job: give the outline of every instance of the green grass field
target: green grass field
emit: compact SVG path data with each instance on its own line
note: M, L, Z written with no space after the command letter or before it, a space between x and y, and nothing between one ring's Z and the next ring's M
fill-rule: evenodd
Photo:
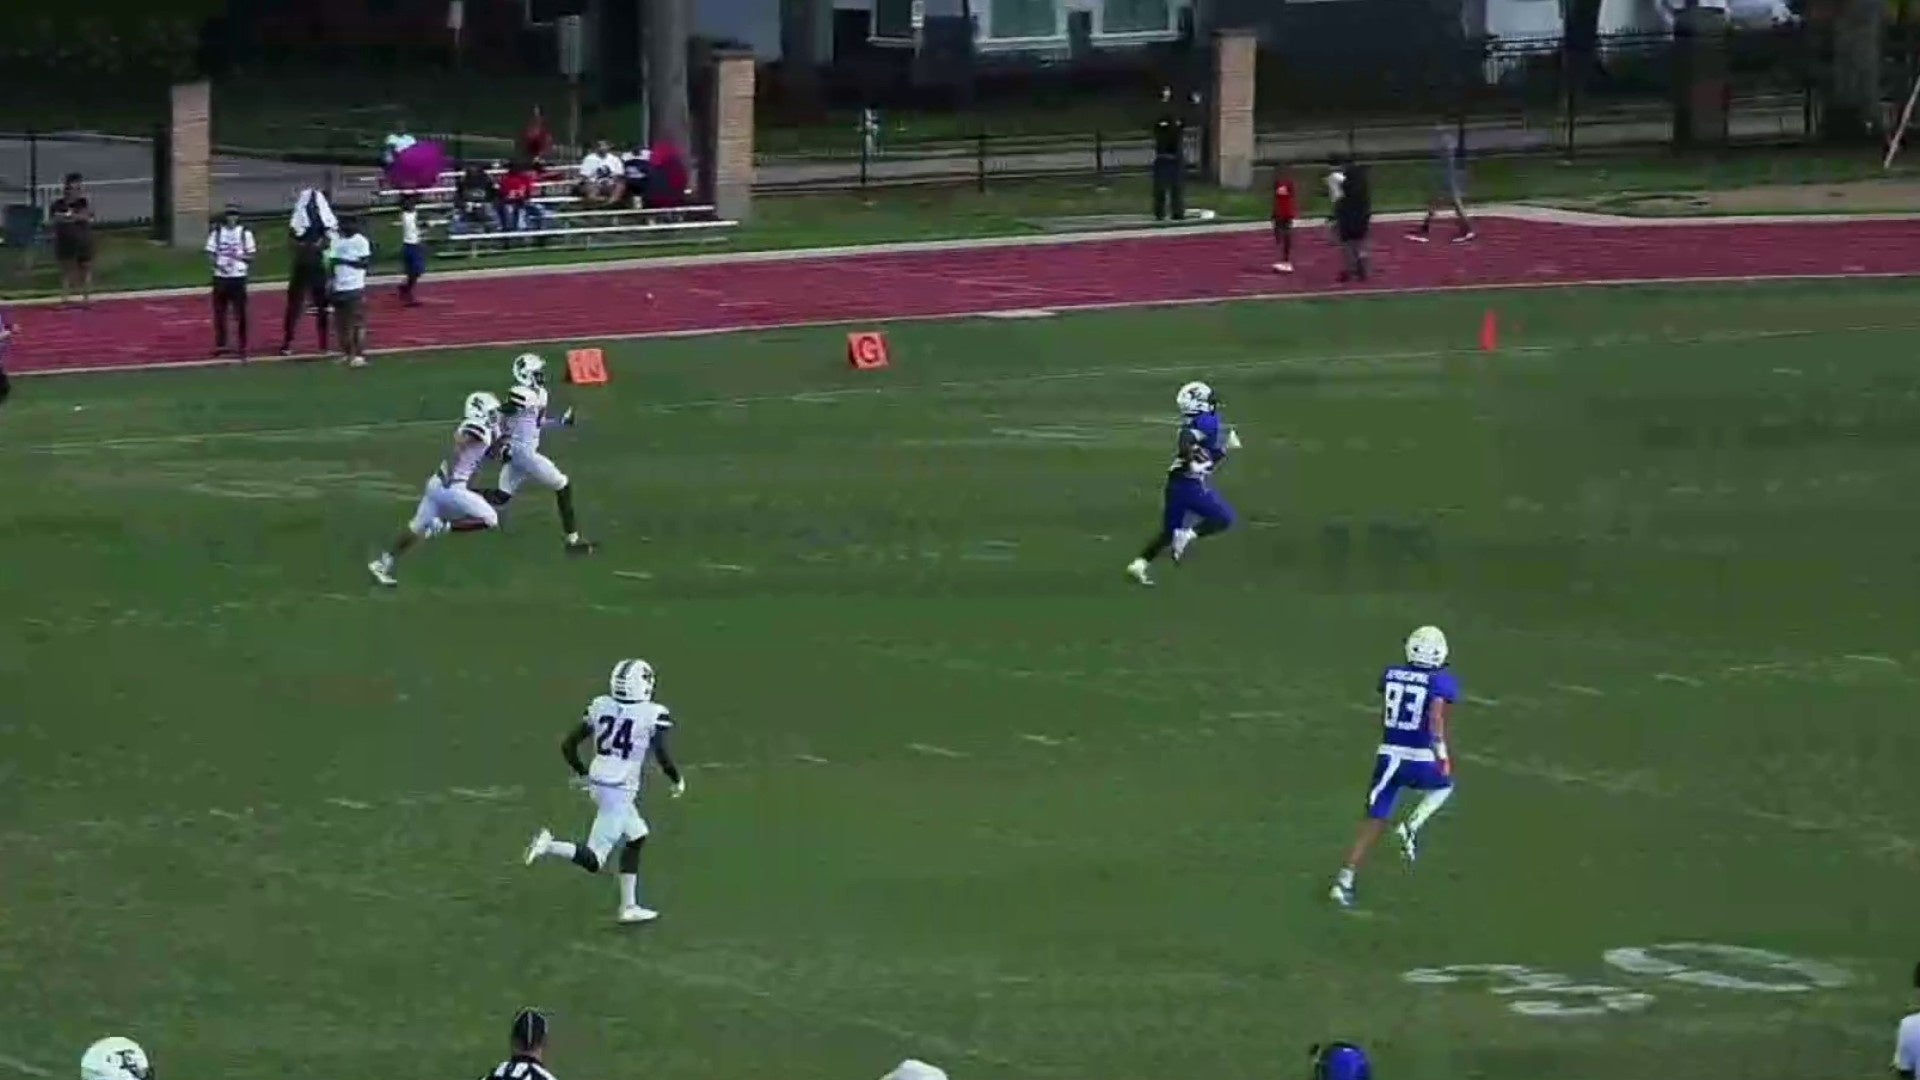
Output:
M1538 1080L1879 1075L1902 1000L1916 870L1914 536L1920 414L1909 285L1868 283L1513 294L1501 300L1515 349L1490 357L1468 350L1482 301L1468 296L1262 304L896 326L892 371L848 373L833 330L611 345L612 386L557 392L585 416L551 448L574 478L598 557L564 559L550 502L527 495L498 534L435 539L404 564L398 592L371 590L360 566L406 517L465 391L504 384L508 352L382 360L365 373L292 365L24 381L4 410L0 654L0 1072L64 1074L89 1040L112 1031L142 1039L167 1075L332 1080L373 1060L405 1076L476 1076L497 1058L512 1009L536 1002L555 1018L554 1068L575 1079L871 1078L910 1054L972 1079L1153 1080L1297 1075L1306 1043L1338 1035L1367 1042L1384 1078ZM666 918L637 934L613 927L614 881L517 859L536 826L583 832L591 807L568 786L556 744L616 659L651 658L691 782L684 801L653 800L645 891ZM1468 694L1455 719L1460 792L1431 829L1417 873L1383 850L1361 878L1363 911L1343 915L1323 895L1355 826L1377 736L1372 681L1418 622L1445 626ZM1119 573L1153 522L1177 384L1209 377L1247 442L1220 481L1244 521L1144 592ZM1697 950L1656 953L1694 975L1632 973L1603 953L1682 942L1762 948L1819 964L1800 974ZM1491 974L1415 972L1463 963L1516 965Z

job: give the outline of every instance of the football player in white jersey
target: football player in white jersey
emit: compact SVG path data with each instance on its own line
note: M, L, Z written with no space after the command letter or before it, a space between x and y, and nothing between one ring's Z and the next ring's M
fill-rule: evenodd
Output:
M548 429L572 426L575 418L571 407L557 417L548 417L549 397L546 385L544 360L536 354L524 352L512 362L513 382L502 408L502 420L506 443L497 489L485 489L482 494L495 506L504 507L523 485L529 484L554 491L567 550L571 554L590 554L595 546L582 538L578 530L569 477L539 450L542 436Z
M562 744L563 757L591 794L597 810L585 842L557 841L548 829L540 829L525 852L525 863L531 865L543 856L569 860L589 873L597 873L619 844L620 924L645 923L658 918L658 912L639 904L638 877L641 849L650 830L638 807L648 756L657 762L670 783L673 798L684 794L686 781L667 750L667 734L673 724L667 707L653 700L655 675L645 660L631 659L619 662L610 676L610 693L595 698ZM580 746L590 741L595 751L590 765L581 761Z
M452 449L426 483L412 519L384 553L366 567L377 583L390 587L398 585L394 571L397 560L420 541L450 531L468 531L494 528L499 524L497 510L468 486L478 469L500 440L500 403L492 393L474 392L466 398L463 421L457 426Z
M109 1036L96 1041L83 1054L80 1071L82 1080L151 1080L155 1072L146 1053L134 1040L119 1036Z

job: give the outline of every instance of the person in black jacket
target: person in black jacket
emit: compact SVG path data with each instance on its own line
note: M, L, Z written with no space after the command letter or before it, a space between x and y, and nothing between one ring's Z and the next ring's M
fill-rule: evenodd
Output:
M337 220L325 197L318 189L308 188L299 194L289 225L292 236L292 260L286 296L281 355L290 355L301 314L310 307L315 316L318 337L317 350L322 353L327 352L329 332L328 274L324 262L324 254L337 228Z
M1152 165L1153 204L1155 220L1184 220L1185 119L1175 105L1171 88L1163 88L1161 92L1161 111L1152 128L1154 155Z
M1327 180L1333 205L1333 232L1343 254L1342 269L1338 278L1339 282L1366 281L1369 275L1368 241L1372 210L1368 169L1350 159L1338 162Z

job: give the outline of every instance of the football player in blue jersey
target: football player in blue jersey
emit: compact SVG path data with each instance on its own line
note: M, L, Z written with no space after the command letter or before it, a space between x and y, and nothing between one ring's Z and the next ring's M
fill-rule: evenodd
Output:
M1380 678L1384 728L1372 775L1365 820L1332 889L1331 898L1346 908L1355 904L1355 872L1385 828L1401 789L1409 789L1423 793L1415 809L1394 831L1408 862L1416 860L1418 832L1453 794L1452 763L1447 742L1452 707L1459 697L1458 679L1446 665L1450 648L1443 632L1435 626L1423 626L1410 633L1405 646L1406 664L1388 667Z
M1175 458L1169 469L1164 488L1162 528L1127 568L1128 576L1143 586L1153 584L1148 567L1161 553L1169 551L1177 564L1195 539L1230 529L1235 519L1233 508L1212 488L1211 474L1240 443L1237 433L1221 419L1214 390L1204 382L1185 383L1175 395L1181 418Z

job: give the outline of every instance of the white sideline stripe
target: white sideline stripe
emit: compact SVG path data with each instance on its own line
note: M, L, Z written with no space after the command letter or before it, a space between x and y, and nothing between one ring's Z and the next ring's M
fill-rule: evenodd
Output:
M1122 368L1107 367L906 385L884 385L724 398L691 399L679 402L660 402L639 407L645 412L671 412L690 409L732 407L789 402L807 404L829 397L888 396L903 393L978 389L1116 375L1157 375L1190 371L1201 358L1192 358L1183 363ZM270 429L249 429L66 441L22 448L23 452L56 453L73 450L125 448L169 444L187 444L216 439L284 439L289 437L356 433L381 429L443 426L446 418L382 421L376 420L346 424ZM1213 364L1211 370L1259 370L1280 366L1438 359L1471 351L1464 348L1457 350L1424 350L1274 358ZM645 572L614 571L619 576L645 576Z
M1255 293L1149 300L1102 301L1054 304L1056 313L1086 313L1133 309L1181 308L1239 303L1300 302L1562 289L1597 289L1839 281L1898 280L1920 278L1920 270L1861 273L1826 273L1692 277L1659 277L1441 285L1320 292ZM996 308L935 314L782 321L756 324L717 325L705 328L534 338L519 338L368 350L371 356L410 355L543 345L660 340L743 334L764 334L833 327L914 324L988 318ZM242 365L236 358L211 358L137 365L82 366L31 372L10 372L14 378L142 372ZM249 359L248 366L291 361L310 362L332 354L300 353ZM1799 330L1756 334L1757 337L1801 336L1832 331ZM1540 347L1525 347L1502 352L1542 352ZM1748 338L1724 335L1716 340L1744 340Z
M6 1069L27 1075L38 1077L53 1077L53 1072L13 1056L0 1053L0 1069Z
M650 258L644 257L579 264L543 264L450 271L435 275L437 280L606 273L651 267L664 269L730 264L849 258L866 256L991 249L1005 247L1054 247L1073 244L1231 233L1263 232L1271 228L1270 221L1223 221L1191 226L1140 227L1090 233L1034 234L732 252ZM1514 204L1476 207L1476 216L1482 219L1509 218L1514 220L1599 228L1766 225L1898 222L1920 219L1918 214L1869 214L1769 215L1674 217L1638 217ZM95 300L146 299L205 295L203 285L95 294ZM1418 221L1423 215L1418 210L1375 215L1377 222L1396 223ZM17 309L60 303L59 297L49 295L7 301ZM286 279L253 281L248 291L285 291ZM370 286L395 285L403 281L402 275L369 275Z

